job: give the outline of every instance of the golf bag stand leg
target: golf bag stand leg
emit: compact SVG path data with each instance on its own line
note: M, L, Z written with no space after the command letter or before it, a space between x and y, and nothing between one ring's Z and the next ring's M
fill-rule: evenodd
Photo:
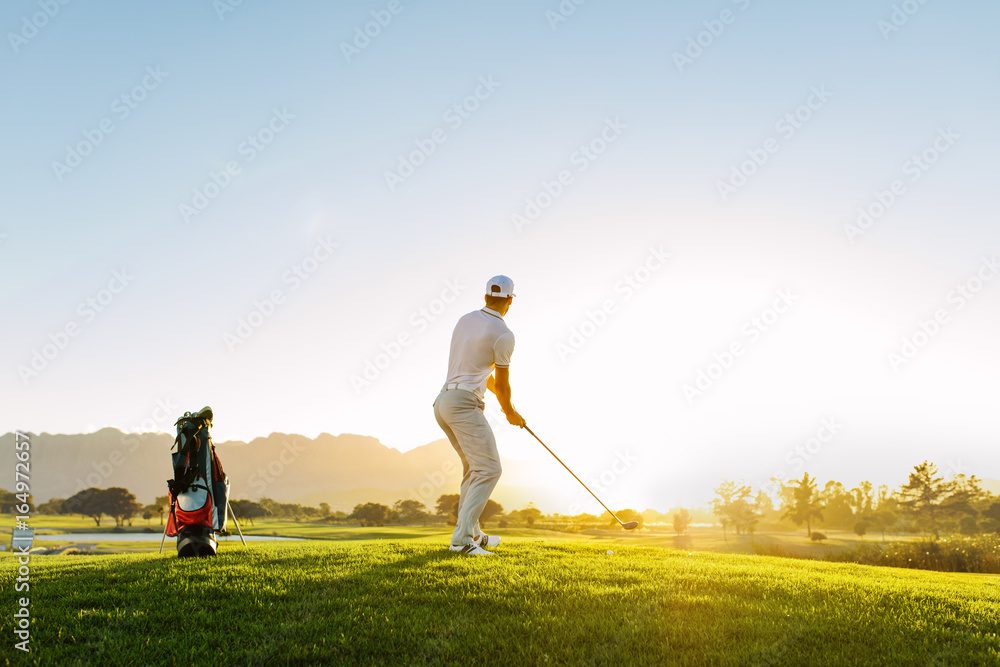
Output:
M162 550L165 540L167 529L169 522L165 522L163 534L161 538L161 542L158 554L162 554ZM173 510L173 502L171 505L171 510Z
M163 534L161 539L161 543L159 549L158 554L162 554L162 549L165 541L166 533L166 526L165 524Z
M232 516L233 521L236 526L242 542L245 548L249 548L242 533L241 529L235 516L235 514L231 507L231 504L227 501L227 505L231 518Z

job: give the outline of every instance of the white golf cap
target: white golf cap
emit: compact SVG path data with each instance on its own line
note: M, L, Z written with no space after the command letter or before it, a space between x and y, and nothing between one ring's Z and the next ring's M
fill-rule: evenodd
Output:
M513 282L509 277L502 275L497 275L490 279L486 286L486 295L498 297L512 297L516 295L513 292L514 286Z

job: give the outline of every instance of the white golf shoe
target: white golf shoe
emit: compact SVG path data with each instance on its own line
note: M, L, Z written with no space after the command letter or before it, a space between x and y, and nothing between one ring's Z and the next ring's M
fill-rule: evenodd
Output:
M500 544L501 540L500 536L492 536L482 533L476 541L477 545L482 548L494 548Z
M486 550L475 544L469 544L465 545L451 545L449 548L450 551L467 555L478 556L493 556L493 553Z

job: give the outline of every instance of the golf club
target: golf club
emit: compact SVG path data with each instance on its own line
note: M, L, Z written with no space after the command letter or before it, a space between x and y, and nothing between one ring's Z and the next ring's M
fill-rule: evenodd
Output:
M526 430L570 473L604 508L624 529L629 530L635 529L638 525L638 521L623 522L588 488L557 455L524 423L521 427Z

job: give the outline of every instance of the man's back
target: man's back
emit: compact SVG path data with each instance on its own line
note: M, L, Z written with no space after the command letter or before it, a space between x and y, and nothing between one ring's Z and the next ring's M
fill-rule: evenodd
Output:
M514 336L500 314L487 308L469 312L460 319L454 330L451 342L447 382L456 382L476 387L481 395L485 393L486 380L495 367L509 367L514 345Z

